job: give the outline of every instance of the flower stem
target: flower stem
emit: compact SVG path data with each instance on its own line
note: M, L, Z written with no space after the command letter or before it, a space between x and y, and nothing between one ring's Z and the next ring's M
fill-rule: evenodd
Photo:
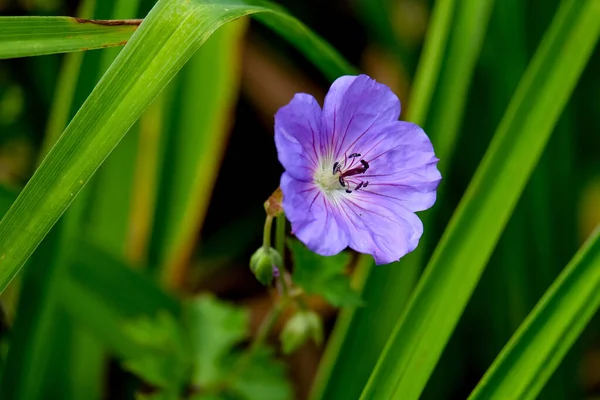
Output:
M268 215L267 216L265 222L263 236L263 247L265 250L270 248L271 246L271 229L273 218L272 216Z
M285 256L284 258L285 250L286 223L286 219L284 214L282 214L276 218L275 248L282 257L282 261L281 266L279 266L281 270L285 270Z

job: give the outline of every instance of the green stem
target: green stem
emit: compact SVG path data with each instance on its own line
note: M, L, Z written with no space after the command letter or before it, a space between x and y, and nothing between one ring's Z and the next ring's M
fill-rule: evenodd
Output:
M285 250L286 223L285 215L282 214L276 218L276 224L275 243L276 249L282 258L282 263L279 267L282 271L285 270L285 256L284 258Z
M270 248L271 246L271 229L273 218L272 216L268 215L267 216L265 222L264 228L263 239L263 248L266 250Z
M288 284L286 279L287 273L287 271L283 268L280 269L280 274L277 280L280 282L282 291L282 299L286 299L290 298L289 293L290 292Z

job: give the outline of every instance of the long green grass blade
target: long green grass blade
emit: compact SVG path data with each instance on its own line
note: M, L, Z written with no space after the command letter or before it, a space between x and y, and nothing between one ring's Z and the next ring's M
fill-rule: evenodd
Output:
M439 0L436 3L431 16L430 25L425 41L423 50L415 76L414 88L411 93L410 106L408 113L410 121L419 124L423 124L426 120L438 80L452 23L455 10L455 4L456 0Z
M82 51L124 45L139 26L141 20L101 21L68 17L0 17L0 59L34 56L69 52Z
M0 289L3 290L64 211L145 109L207 38L224 23L252 13L265 13L261 20L293 42L331 78L353 71L328 45L279 7L270 7L266 1L254 6L241 1L208 1L162 0L157 3L91 94L29 182L0 224Z
M227 142L231 125L230 117L239 89L239 72L241 61L241 44L247 21L242 20L223 27L211 37L182 70L177 80L178 98L172 112L167 130L163 167L150 252L150 266L156 268L168 288L182 288L187 275L185 270L207 210Z
M600 228L595 233L578 252L536 306L503 350L469 398L473 400L484 399L535 399L568 351L600 306Z
M520 84L487 152L454 216L433 255L404 315L399 322L362 395L362 399L418 399L467 303L514 207L596 43L600 29L600 1L568 1L563 3Z
M15 338L11 343L7 361L7 371L2 380L2 398L7 399L60 397L66 400L74 398L75 389L71 384L70 373L75 359L69 356L82 353L72 351L77 340L74 328L74 321L61 310L57 302L57 283L64 279L74 248L73 239L78 237L85 206L88 196L80 196L75 203L56 225L32 259L21 285L22 294L19 301L14 332ZM72 115L71 110L78 80L83 53L76 53L68 55L62 68L45 137L39 157L40 161L56 141ZM95 0L86 0L81 4L78 15L88 19L94 15ZM100 382L101 370L90 356L80 372L96 370L96 382ZM91 381L77 383L95 387Z

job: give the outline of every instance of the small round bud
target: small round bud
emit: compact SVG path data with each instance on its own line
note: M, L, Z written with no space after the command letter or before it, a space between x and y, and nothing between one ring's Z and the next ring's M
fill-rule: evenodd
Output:
M279 253L274 249L270 247L269 248L261 247L252 256L250 262L250 268L258 280L264 285L270 284L274 275L274 269L278 265L282 265L282 259Z
M318 345L320 345L323 339L323 328L321 319L318 314L312 311L299 311L287 322L282 331L280 337L284 353L288 354L296 350L309 339L311 339Z

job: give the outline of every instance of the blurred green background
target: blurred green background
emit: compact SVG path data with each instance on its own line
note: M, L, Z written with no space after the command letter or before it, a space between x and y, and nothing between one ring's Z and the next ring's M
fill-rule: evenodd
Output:
M119 309L126 317L163 307L178 307L174 298L205 292L250 308L253 331L271 304L271 298L248 270L248 258L262 242L263 202L278 185L281 171L273 141L273 114L297 92L308 92L321 101L330 84L317 69L282 39L255 21L243 20L223 27L207 42L147 110L38 249L21 274L2 295L3 318L0 327L3 398L90 398L129 398L142 384L130 373L123 370L97 337L102 335L102 310L90 282L105 282L112 291L106 310ZM431 399L465 399L514 331L600 220L600 51L596 48L582 76L458 326L422 398ZM462 61L468 62L463 88L437 87L424 129L442 140L447 129L456 129L459 139L440 164L444 174L438 203L428 212L426 254L432 251L482 157L522 75L558 7L559 0L482 0L482 25L460 52L450 46L442 62L442 74ZM63 55L54 55L0 61L0 177L3 214L42 158L91 91L120 49L115 48ZM402 101L404 110L410 110L409 96L434 2L425 0L283 0L278 2L333 45L346 59L377 80L390 86ZM411 287L383 287L389 265L372 269L363 297L365 304L355 315L321 398L357 399L397 318ZM570 399L600 397L600 333L594 320L542 393L542 398ZM0 15L78 15L100 19L143 18L155 2L147 0L129 1L0 0ZM286 359L296 398L307 399L324 349L310 343ZM310 305L323 316L329 333L336 322L336 310L315 297ZM461 19L452 21L449 43L461 33ZM169 297L152 286L143 286L138 280L159 282ZM445 111L464 103L464 109L450 116ZM83 289L90 293L86 302L76 295Z

